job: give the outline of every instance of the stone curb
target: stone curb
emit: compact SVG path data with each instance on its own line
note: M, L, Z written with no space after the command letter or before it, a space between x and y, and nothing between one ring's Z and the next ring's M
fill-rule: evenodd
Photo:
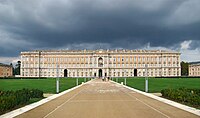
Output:
M156 96L152 94L141 91L130 87L125 85L123 85L119 83L112 81L112 82L117 84L120 85L121 85L126 88L134 91L144 95L146 96L162 102L175 107L186 111L194 114L200 116L200 110L199 110L195 108L184 105L170 100Z
M12 111L4 114L0 116L0 118L10 118L15 117L30 110L35 108L54 99L59 97L69 92L78 88L87 83L91 82L93 80L91 80L83 84L81 84L79 85L64 91L58 94L55 94L51 96L46 98L34 103L30 104L18 109Z

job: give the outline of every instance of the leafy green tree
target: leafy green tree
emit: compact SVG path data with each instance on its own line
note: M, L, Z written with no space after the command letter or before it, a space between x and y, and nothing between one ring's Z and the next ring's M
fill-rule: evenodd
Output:
M17 61L17 65L16 63L14 71L15 75L20 75L20 71L21 61Z
M188 76L188 69L189 63L187 62L182 61L181 64L181 76Z

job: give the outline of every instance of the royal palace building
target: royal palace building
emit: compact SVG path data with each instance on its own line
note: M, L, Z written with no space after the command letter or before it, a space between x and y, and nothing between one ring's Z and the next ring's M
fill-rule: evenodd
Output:
M83 77L135 77L137 76L142 77L147 75L150 77L173 76L180 76L181 72L180 65L180 54L179 52L160 50L104 50L101 49L97 50L40 50L24 52L21 52L21 76L24 77Z
M189 72L189 76L195 76L200 77L200 61L198 62L193 62L189 63L189 67L188 68Z
M13 76L13 67L10 65L0 63L0 77L9 77Z

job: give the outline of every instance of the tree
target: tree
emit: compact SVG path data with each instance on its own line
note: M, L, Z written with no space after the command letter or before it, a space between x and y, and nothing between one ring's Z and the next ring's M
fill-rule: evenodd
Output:
M17 65L16 63L14 71L15 75L20 75L20 71L21 61L17 61Z
M188 69L189 63L182 61L181 64L181 76L188 76Z

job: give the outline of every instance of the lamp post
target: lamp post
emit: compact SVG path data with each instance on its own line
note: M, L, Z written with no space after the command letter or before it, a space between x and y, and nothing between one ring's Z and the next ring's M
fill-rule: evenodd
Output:
M126 70L124 70L124 74L125 76L124 81L124 85L126 85Z
M76 84L78 87L79 82L78 77L76 79Z
M148 66L149 65L145 64L145 92L148 92L148 69L147 71Z
M57 72L56 85L56 93L59 93L59 69L58 71L59 65L57 63Z

